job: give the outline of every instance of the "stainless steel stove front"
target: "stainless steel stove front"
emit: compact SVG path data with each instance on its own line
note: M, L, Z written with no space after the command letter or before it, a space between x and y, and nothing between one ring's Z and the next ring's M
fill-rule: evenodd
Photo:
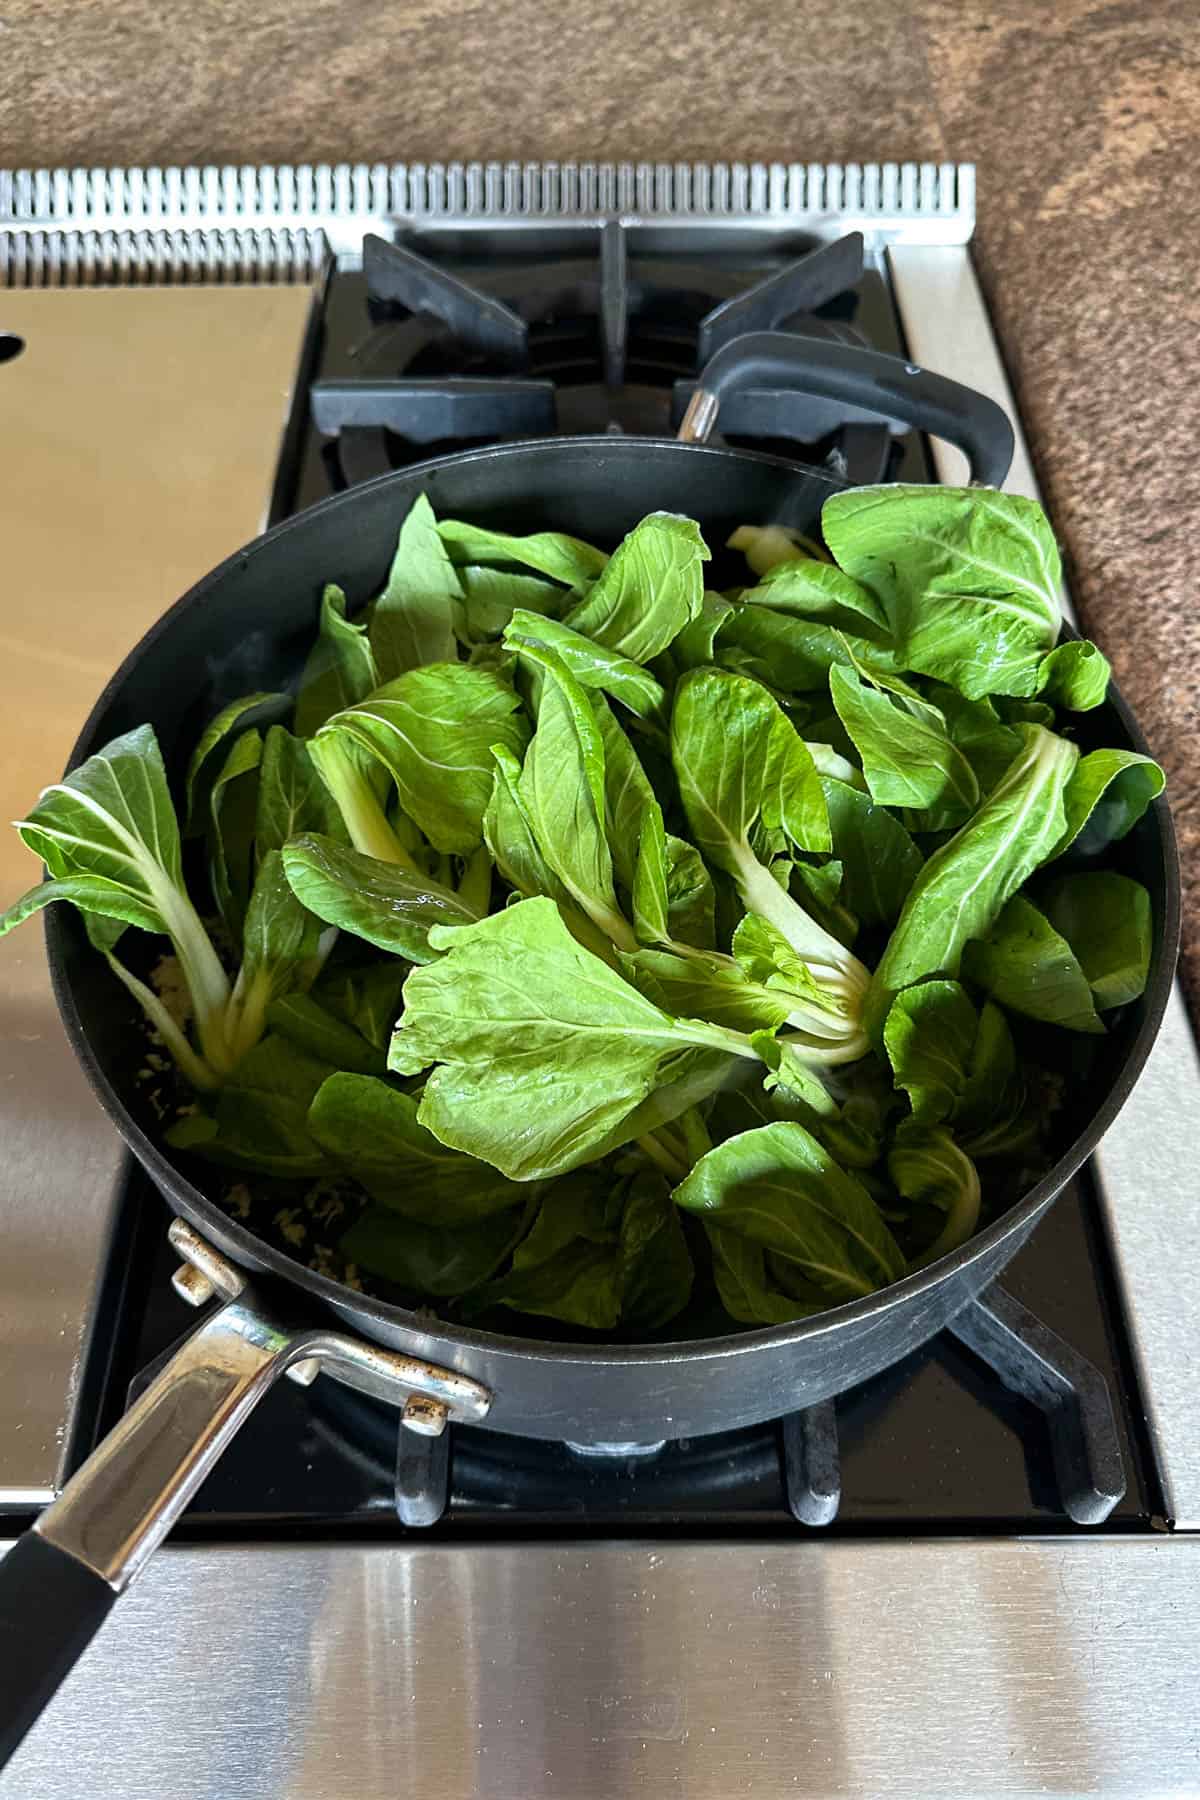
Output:
M689 1800L854 1796L903 1800L1033 1800L1034 1796L1194 1797L1200 1790L1200 1742L1192 1689L1200 1642L1200 1539L870 1542L806 1538L779 1545L654 1544L217 1548L165 1551L115 1614L0 1781L5 1800L74 1800L85 1790L130 1800L387 1800L426 1793L444 1800L617 1800L679 1793Z

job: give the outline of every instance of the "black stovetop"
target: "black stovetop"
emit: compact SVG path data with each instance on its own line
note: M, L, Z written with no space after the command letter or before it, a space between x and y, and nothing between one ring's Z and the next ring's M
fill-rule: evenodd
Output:
M277 520L356 480L469 444L521 436L613 430L672 433L705 357L731 334L756 327L834 333L904 355L905 346L882 268L866 261L857 234L821 247L806 239L697 257L689 251L640 256L617 224L565 247L555 234L524 228L511 257L483 262L465 244L413 239L405 253L368 239L363 271L330 271L315 309L301 381L277 476L272 514ZM566 1447L451 1426L447 1468L430 1470L428 1453L410 1439L401 1484L410 1517L440 1511L428 1498L444 1484L447 1504L432 1533L805 1531L793 1515L827 1518L833 1507L798 1476L797 1445L841 1472L835 1533L1047 1531L1069 1529L1046 1417L949 1332L828 1408L778 1424L667 1446L651 1457L583 1457ZM201 1490L181 1529L190 1536L397 1533L397 1414L320 1379L308 1390L282 1381L268 1397ZM1127 1486L1108 1528L1147 1530L1162 1509L1097 1205L1086 1172L1066 1190L1004 1276L1004 1288L1101 1373L1114 1404L1094 1406L1084 1422L1100 1458L1123 1462ZM78 1413L78 1457L122 1412L130 1387L195 1320L172 1290L165 1210L145 1176L131 1172ZM721 411L727 442L774 450L863 479L932 479L927 447L918 436L790 394L766 392L729 399ZM1069 1407L1054 1414L1066 1460L1077 1459Z

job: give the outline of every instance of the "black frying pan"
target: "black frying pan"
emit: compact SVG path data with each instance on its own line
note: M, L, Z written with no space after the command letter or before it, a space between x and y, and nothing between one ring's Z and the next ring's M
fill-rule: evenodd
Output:
M601 1445L700 1435L779 1416L863 1381L933 1335L999 1273L1114 1118L1146 1058L1170 990L1178 935L1179 876L1168 810L1158 802L1117 850L1113 861L1144 882L1152 898L1156 942L1147 990L1108 1034L1083 1099L1065 1120L1060 1160L1017 1204L959 1250L883 1292L798 1324L698 1342L636 1346L550 1343L435 1323L318 1275L252 1234L208 1197L209 1171L164 1154L136 1087L140 1025L69 908L52 909L47 930L56 991L70 1038L104 1106L177 1215L172 1236L187 1263L182 1282L194 1299L216 1291L225 1301L0 1567L0 1760L12 1749L121 1591L185 1505L214 1456L284 1366L307 1378L318 1368L402 1404L408 1427L435 1434L449 1417L484 1419L494 1429ZM202 721L227 700L252 689L277 689L296 677L309 644L321 584L335 578L358 606L381 588L401 519L421 491L439 513L517 532L554 528L611 546L651 509L695 516L714 551L739 523L774 522L815 531L825 499L848 484L777 457L654 440L606 436L509 444L428 463L333 497L250 544L198 584L140 642L103 693L74 751L73 765L134 724L151 721L176 775ZM1006 474L1014 441L1006 415L988 399L890 356L791 335L758 334L729 343L706 368L681 436L703 437L729 387L771 381L907 422L961 446L977 482L997 486ZM1080 743L1146 748L1126 707L1118 696L1078 721Z

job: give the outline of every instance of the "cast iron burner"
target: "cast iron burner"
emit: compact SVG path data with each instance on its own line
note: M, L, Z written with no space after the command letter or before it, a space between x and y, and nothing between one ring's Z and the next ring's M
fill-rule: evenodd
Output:
M865 267L862 234L758 260L640 255L620 221L595 228L595 254L560 259L533 251L476 265L440 258L437 244L422 240L422 250L367 236L361 273L331 273L310 394L312 424L321 437L325 489L346 487L419 459L470 445L524 437L613 431L668 436L678 427L700 370L719 346L748 330L782 329L900 350L889 298L878 273ZM827 401L764 388L729 398L721 418L725 442L779 451L865 482L884 479L905 453L888 423ZM318 497L310 467L278 516Z

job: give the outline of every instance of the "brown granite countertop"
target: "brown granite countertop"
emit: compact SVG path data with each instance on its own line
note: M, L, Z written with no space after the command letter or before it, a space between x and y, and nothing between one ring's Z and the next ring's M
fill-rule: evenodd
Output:
M415 0L391 7L354 0L98 0L69 10L51 0L0 0L0 166L483 158L778 159L974 159L980 168L976 254L1086 628L1100 640L1168 773L1185 866L1185 978L1200 1004L1200 762L1191 745L1200 724L1200 621L1192 600L1200 574L1200 436L1195 399L1200 310L1195 170L1200 164L1200 40L1193 8L1179 0L1057 0L1052 8L1017 0L862 0L857 4L659 0L523 3L518 0Z

